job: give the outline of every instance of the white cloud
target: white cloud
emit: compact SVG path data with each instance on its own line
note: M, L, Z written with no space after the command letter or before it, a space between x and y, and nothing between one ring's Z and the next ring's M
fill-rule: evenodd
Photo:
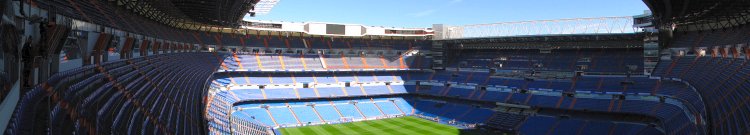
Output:
M462 2L464 0L452 0L449 2L449 4L453 4Z
M409 16L418 17L428 16L431 15L437 11L433 9L429 9L431 10L426 10L418 12L408 14Z

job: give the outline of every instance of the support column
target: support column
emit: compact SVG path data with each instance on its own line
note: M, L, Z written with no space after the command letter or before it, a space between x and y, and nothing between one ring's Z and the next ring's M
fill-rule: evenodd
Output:
M87 31L81 31L82 35L89 35L85 37L78 37L78 48L82 58L82 65L88 65L92 64L92 55L91 51L94 45L95 41L94 39L97 39L99 35L93 32Z
M130 37L126 37L125 41L121 50L120 51L120 59L127 59L132 58L132 52L133 48L135 41L134 43L134 38Z
M444 53L447 48L445 48L442 42L434 41L433 41L431 50L433 59L431 63L432 63L432 69L439 70L445 70L445 66L443 62L445 61ZM424 56L422 57L426 57L428 56Z
M21 50L22 42L20 34L17 30L18 30L16 26L12 24L3 24L0 28L0 34L3 38L3 40L0 40L0 43L2 51L3 72L7 73L8 78L9 77L11 82L17 81L20 75L21 67L20 68L21 62Z
M162 43L162 42L157 41L157 42L154 43L151 49L151 50L153 54L154 55L158 55L159 53L160 47Z
M91 53L93 57L93 63L95 64L99 64L105 61L106 51L108 50L106 50L109 46L111 42L112 35L111 34L103 33L99 33L99 35L93 47L92 53Z
M149 55L148 54L148 53L150 41L146 39L142 40L139 50L140 55L141 57Z

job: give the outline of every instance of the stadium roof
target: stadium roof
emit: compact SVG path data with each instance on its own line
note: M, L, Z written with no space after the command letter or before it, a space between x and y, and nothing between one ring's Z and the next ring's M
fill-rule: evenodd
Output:
M688 27L684 30L694 30L715 29L731 27L747 23L750 18L748 16L750 12L750 1L740 0L673 0L669 1L659 0L644 0L644 3L650 8L654 15L661 23L659 24L668 24L664 27L670 27L669 24L674 24L678 26L683 26Z
M643 34L641 33L613 33L609 34L569 34L547 35L534 35L512 36L484 37L470 38L457 39L443 40L439 40L447 43L485 43L508 42L557 42L561 41L582 42L589 41L612 40L634 40L642 38Z
M260 1L256 4L255 5L254 9L250 11L251 13L252 16L253 14L262 15L268 14L271 10L280 0L258 0Z
M166 24L179 25L174 23L197 24L227 26L238 26L238 22L251 10L254 8L255 4L259 2L259 0L145 0L141 1L137 0L118 0L118 4L134 11L142 15Z
M486 24L477 24L458 26L444 26L444 28L434 28L444 33L441 37L435 39L454 39L477 38L487 38L507 37L530 36L559 35L585 35L608 34L631 33L636 33L641 31L641 29L633 26L633 20L632 16L623 16L619 17L608 17L586 18L559 19L553 20L539 20L531 21L505 22Z
M610 34L575 34L553 35L533 35L504 37L494 37L472 38L445 40L438 40L441 42L450 45L452 45L447 48L475 49L534 49L569 48L567 49L576 48L635 48L642 47L643 43L642 42L643 33L614 33Z

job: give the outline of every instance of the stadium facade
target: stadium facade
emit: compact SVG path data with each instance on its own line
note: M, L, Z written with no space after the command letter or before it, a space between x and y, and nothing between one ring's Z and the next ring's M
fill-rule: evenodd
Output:
M750 2L701 0L685 1L643 1L652 10L639 16L580 18L496 23L455 26L437 23L431 28L402 28L319 22L300 22L242 21L245 15L266 14L278 0L219 0L215 1L179 0L138 1L124 0L32 0L16 1L0 1L2 48L0 83L0 132L6 134L242 134L265 135L283 134L279 129L386 119L400 117L414 117L481 134L703 134L744 135L750 133L750 72L747 22Z

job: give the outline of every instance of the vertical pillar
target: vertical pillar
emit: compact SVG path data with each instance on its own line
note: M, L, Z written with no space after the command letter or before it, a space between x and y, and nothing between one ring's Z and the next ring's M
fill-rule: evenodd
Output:
M130 37L126 37L124 44L123 42L123 46L120 50L120 59L127 59L132 58L132 51L134 42L134 38Z
M81 32L85 35L89 35L84 38L83 37L79 37L77 41L78 41L79 51L81 53L82 61L82 65L88 65L92 64L92 59L91 55L92 49L95 43L95 39L97 39L99 35L93 32L87 31L83 31Z
M146 56L147 52L146 54L147 51L145 51L149 48L147 48L149 43L149 40L145 39L144 38L141 42L139 49L139 54L142 58L142 56Z
M153 55L157 55L160 53L158 52L160 48L161 42L157 41L158 42L155 42L151 48L152 50Z
M110 34L104 33L100 33L96 41L92 51L93 52L92 55L94 58L94 64L100 64L105 61L106 61L106 54L111 43L112 35Z

